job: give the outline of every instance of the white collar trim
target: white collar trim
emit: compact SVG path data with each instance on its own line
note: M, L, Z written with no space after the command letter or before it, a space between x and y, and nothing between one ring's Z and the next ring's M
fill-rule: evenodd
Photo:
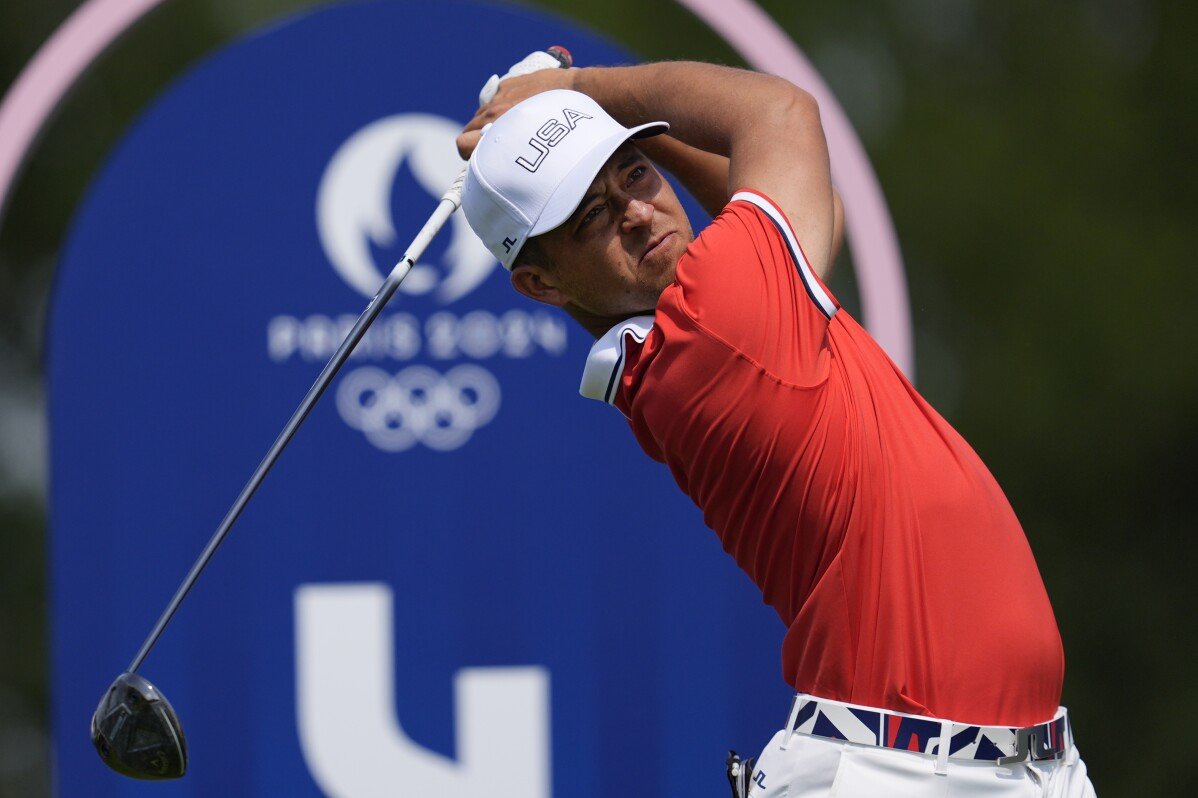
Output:
M593 345L587 358L579 391L585 397L613 404L621 375L626 364L625 335L631 335L639 344L645 340L654 323L654 316L646 315L628 319L612 328Z

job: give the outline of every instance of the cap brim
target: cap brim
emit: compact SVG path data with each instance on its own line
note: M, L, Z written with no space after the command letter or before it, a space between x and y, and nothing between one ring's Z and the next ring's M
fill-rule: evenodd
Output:
M662 121L640 125L620 132L597 145L578 162L549 198L539 218L533 225L527 237L536 236L554 229L564 223L575 211L602 167L617 149L625 142L631 139L645 138L665 133L669 130L669 123Z

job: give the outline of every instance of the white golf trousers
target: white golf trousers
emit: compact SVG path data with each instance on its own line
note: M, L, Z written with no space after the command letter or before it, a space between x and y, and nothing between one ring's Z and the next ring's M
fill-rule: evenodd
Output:
M1065 757L1056 761L1032 762L1003 766L984 761L973 762L949 760L946 774L935 773L936 756L849 743L798 733L792 734L788 747L783 748L786 730L777 733L758 758L749 798L1095 798L1095 792L1076 748L1071 746Z

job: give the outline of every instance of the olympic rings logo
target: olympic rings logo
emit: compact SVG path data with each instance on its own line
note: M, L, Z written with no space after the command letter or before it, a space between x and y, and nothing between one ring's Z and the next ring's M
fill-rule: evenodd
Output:
M350 426L363 432L366 438L379 449L390 452L405 451L419 443L438 451L453 451L464 445L476 431L491 421L499 410L501 393L498 381L489 371L475 365L463 364L443 375L427 366L410 366L393 375L376 367L362 367L345 376L336 392L336 405L344 421Z

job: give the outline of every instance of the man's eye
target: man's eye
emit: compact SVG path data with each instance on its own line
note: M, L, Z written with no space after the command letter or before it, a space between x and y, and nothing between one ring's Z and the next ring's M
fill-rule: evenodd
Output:
M629 175L629 181L630 183L638 181L645 173L647 169L643 166L638 166L632 170Z
M604 206L601 204L593 207L585 214L581 222L580 226L585 226L600 214Z

